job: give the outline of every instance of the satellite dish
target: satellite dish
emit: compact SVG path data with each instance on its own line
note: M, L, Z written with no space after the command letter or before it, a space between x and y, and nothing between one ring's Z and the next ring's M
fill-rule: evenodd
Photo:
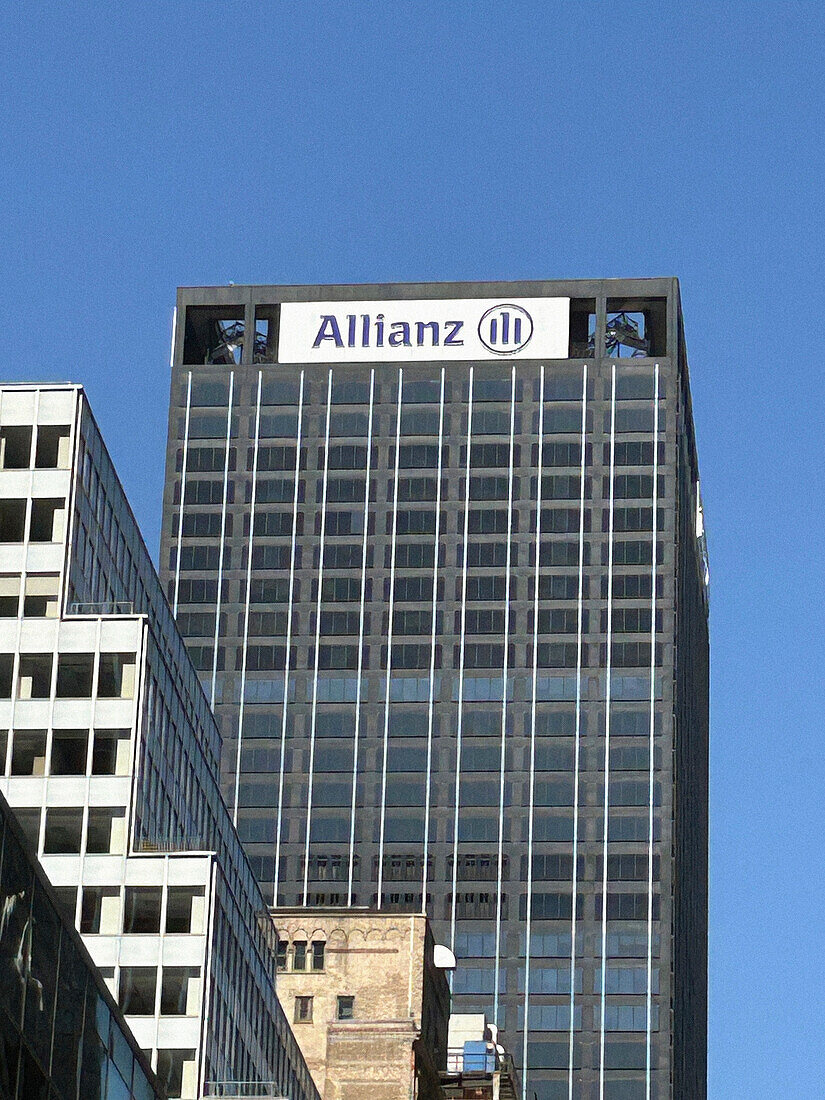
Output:
M456 967L456 959L454 954L447 946L440 944L434 944L433 964L436 968L446 970L454 970Z

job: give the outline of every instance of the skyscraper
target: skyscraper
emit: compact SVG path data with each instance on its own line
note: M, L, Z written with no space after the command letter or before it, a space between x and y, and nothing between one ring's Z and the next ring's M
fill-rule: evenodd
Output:
M169 1098L289 1096L290 1100L317 1100L318 1095L275 994L276 950L265 904L221 799L217 778L221 739L83 391L72 385L1 384L0 389L0 785L69 918L77 927ZM24 905L4 867L0 935L10 919L17 929ZM46 936L36 924L19 944L18 970ZM98 1096L91 1076L81 1084L79 1097ZM0 1013L4 1042L15 1026ZM44 1095L34 1084L25 1096Z
M172 386L161 564L169 598L223 732L223 791L264 890L278 905L363 904L427 911L459 959L452 990L458 1011L485 1010L520 1059L524 1096L628 1099L705 1096L708 647L706 565L697 461L678 285L673 279L557 282L205 288L179 290L172 355Z

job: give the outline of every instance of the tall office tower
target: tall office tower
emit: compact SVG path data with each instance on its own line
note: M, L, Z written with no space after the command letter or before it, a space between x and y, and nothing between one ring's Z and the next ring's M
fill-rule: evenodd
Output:
M222 801L218 785L219 733L82 390L74 385L0 385L0 785L67 911L115 994L128 1023L170 1097L287 1096L292 1100L317 1100L318 1096L275 995L275 956L265 904ZM0 948L8 915L17 903L6 893L0 921ZM16 965L25 968L33 949L22 939ZM34 924L32 944L44 932Z
M161 562L168 594L224 735L223 791L266 894L279 905L362 904L427 911L460 960L452 987L458 1011L485 1011L519 1059L524 1097L629 1100L705 1096L708 647L705 557L687 361L675 280L202 288L178 292Z

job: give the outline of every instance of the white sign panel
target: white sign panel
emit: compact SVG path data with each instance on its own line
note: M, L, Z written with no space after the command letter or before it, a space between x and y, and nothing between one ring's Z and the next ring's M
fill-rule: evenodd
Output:
M569 342L569 298L548 298L363 301L283 303L281 307L278 361L282 363L415 362L439 360L542 359L567 359Z

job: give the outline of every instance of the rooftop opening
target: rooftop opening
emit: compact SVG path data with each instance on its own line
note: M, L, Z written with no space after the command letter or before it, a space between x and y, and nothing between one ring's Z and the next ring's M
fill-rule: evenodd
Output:
M275 362L276 358L278 322L278 305L258 305L255 309L255 335L253 361L257 363L266 363Z
M595 353L596 309L595 299L570 299L570 323L569 354L570 358L593 358Z
M608 299L605 334L605 355L612 358L629 358L662 356L666 354L667 302L665 298L653 299Z
M184 364L191 365L203 364L234 365L241 362L244 339L244 306L191 306L187 308L184 341Z

